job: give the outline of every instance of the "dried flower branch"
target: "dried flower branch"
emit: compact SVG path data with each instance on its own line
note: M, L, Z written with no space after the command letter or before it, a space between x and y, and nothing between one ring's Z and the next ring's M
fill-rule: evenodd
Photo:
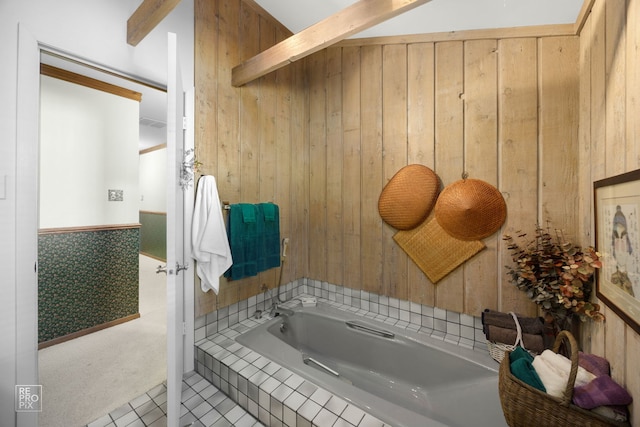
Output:
M562 232L555 230L555 239L548 230L544 230L540 225L536 225L535 238L531 241L521 244L508 234L503 237L512 256L515 266L506 266L512 283L527 294L530 299L540 306L545 313L552 316L559 325L566 325L575 314L583 321L590 319L597 321L604 320L604 316L600 311L600 306L590 301L595 270L602 267L599 255L592 246L583 250L566 241ZM521 239L526 238L526 233L516 236Z

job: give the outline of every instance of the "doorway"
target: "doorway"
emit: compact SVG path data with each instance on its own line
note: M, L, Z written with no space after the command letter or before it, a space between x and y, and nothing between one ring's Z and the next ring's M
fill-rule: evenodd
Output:
M164 381L166 377L166 289L164 276L155 274L156 260L135 253L138 268L138 301L140 317L39 351L39 374L44 394L50 404L44 406L39 418L41 427L86 424L126 403ZM156 124L166 118L166 93L137 82L117 77L98 69L43 51L40 62L142 93L142 98L135 120L153 118ZM138 192L116 187L107 191L97 190L99 198L107 198L116 205L128 197L138 206L140 197ZM136 154L149 145L166 143L165 130L146 130L139 124L140 139L147 145L132 147ZM77 181L87 181L90 177L81 173L74 176ZM118 179L117 171L107 179ZM111 200L111 190L116 191L115 200ZM108 204L101 211L112 209ZM72 208L67 217L77 210ZM126 186L126 182L113 185ZM51 196L40 194L39 198Z

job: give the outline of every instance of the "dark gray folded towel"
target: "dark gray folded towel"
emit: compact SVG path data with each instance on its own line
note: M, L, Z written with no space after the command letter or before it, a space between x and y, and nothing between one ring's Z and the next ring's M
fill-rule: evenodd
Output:
M487 330L486 337L488 341L497 342L511 345L515 344L517 336L517 331L513 329L502 328L491 325L487 325ZM543 337L542 335L532 334L527 334L523 333L522 336L523 344L526 349L535 353L540 354L545 349Z
M486 326L491 325L507 329L517 329L513 318L511 314L487 309L485 309L482 314L482 320L484 333L487 334ZM521 328L523 334L542 335L544 332L544 320L540 317L525 317L516 315L520 324Z

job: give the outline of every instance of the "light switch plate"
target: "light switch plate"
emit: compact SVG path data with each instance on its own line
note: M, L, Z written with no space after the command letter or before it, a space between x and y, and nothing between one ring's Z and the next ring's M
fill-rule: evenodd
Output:
M108 192L108 200L111 201L123 201L123 190L119 190L109 189Z

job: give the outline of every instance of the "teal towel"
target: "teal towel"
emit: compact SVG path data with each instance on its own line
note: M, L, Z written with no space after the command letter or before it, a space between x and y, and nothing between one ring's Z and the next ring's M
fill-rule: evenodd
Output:
M240 205L242 212L242 218L244 223L255 223L256 221L256 210L254 205L248 204L240 204Z
M533 356L525 350L518 346L514 351L509 354L509 357L511 373L517 378L529 385L545 393L546 389L532 364Z
M231 204L229 212L229 216L227 224L227 231L233 262L232 266L225 273L225 277L235 280L245 277L254 276L259 272L258 265L258 253L260 238L260 226L257 214L257 209L255 205L251 204ZM246 222L244 217L249 218L253 217L253 222Z
M264 213L265 222L271 222L275 221L277 216L276 212L278 208L275 204L271 203L262 203L261 206Z
M272 203L262 203L258 205L258 221L262 226L260 236L260 245L258 253L258 270L263 271L272 268L279 267L281 262L280 253L280 238L279 215L279 210L278 206Z
M531 354L520 346L518 346L509 354L510 362L511 363L512 363L518 359L524 358L525 359L532 363L534 358Z

